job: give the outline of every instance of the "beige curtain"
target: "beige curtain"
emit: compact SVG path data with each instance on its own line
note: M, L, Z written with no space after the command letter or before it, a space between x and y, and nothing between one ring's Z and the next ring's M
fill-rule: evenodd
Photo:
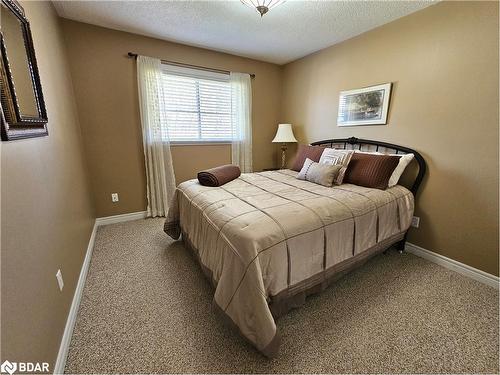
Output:
M137 71L139 98L140 114L142 127L147 183L147 198L148 202L147 213L148 217L166 216L175 191L175 177L172 163L166 118L164 107L161 61L152 57L138 56L137 61Z
M230 78L232 111L232 127L233 131L232 148L232 164L238 165L243 173L253 172L252 159L252 94L251 79L250 74L230 72Z

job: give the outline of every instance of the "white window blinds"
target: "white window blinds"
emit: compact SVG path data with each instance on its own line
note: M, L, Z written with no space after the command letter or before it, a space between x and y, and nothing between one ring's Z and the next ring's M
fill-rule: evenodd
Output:
M168 137L171 142L206 142L231 141L232 137L231 108L231 90L228 75L163 64L162 68L163 72L162 79L166 113L161 113L166 121L166 127L161 127L168 132Z

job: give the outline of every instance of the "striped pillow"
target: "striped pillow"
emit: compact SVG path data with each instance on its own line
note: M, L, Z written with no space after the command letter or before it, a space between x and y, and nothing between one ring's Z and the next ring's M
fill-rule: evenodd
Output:
M329 148L325 148L319 160L319 164L337 165L341 165L340 170L334 182L337 186L343 183L344 176L348 165L354 152L353 150L341 150Z
M383 155L360 153L355 153L352 157L346 172L344 182L366 187L381 189L383 190L387 188L389 180L393 172L398 165L401 156Z
M414 158L414 154L412 153L400 155L394 154L385 154L386 155L396 156L400 156L400 159L398 165L393 172L390 178L388 183L388 187L391 187L397 185L402 175L406 168L411 162ZM365 151L355 150L355 153L366 153L370 154L383 155L384 153L369 151Z

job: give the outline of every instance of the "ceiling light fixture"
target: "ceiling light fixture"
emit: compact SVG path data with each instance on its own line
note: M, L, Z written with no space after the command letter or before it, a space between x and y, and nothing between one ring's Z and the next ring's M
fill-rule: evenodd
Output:
M285 2L285 0L241 0L242 3L254 9L259 13L260 13L261 17L265 14L271 9Z

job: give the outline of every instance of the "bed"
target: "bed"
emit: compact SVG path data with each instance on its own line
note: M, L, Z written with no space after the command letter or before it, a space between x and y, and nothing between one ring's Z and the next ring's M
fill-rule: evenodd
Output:
M419 153L406 147L375 141L350 138L320 141L311 144L339 148L375 149L380 152L414 153L418 171L409 188L399 185L383 190L368 188L350 184L328 187L297 179L295 171L283 170L243 174L239 178L219 187L206 187L193 180L181 183L176 190L174 202L165 221L164 231L176 240L180 237L196 257L202 269L215 288L214 305L229 324L233 326L265 356L272 357L278 353L280 339L274 319L303 304L307 295L318 292L349 271L361 265L374 255L394 245L402 251L414 209L414 199L425 172L425 162Z

